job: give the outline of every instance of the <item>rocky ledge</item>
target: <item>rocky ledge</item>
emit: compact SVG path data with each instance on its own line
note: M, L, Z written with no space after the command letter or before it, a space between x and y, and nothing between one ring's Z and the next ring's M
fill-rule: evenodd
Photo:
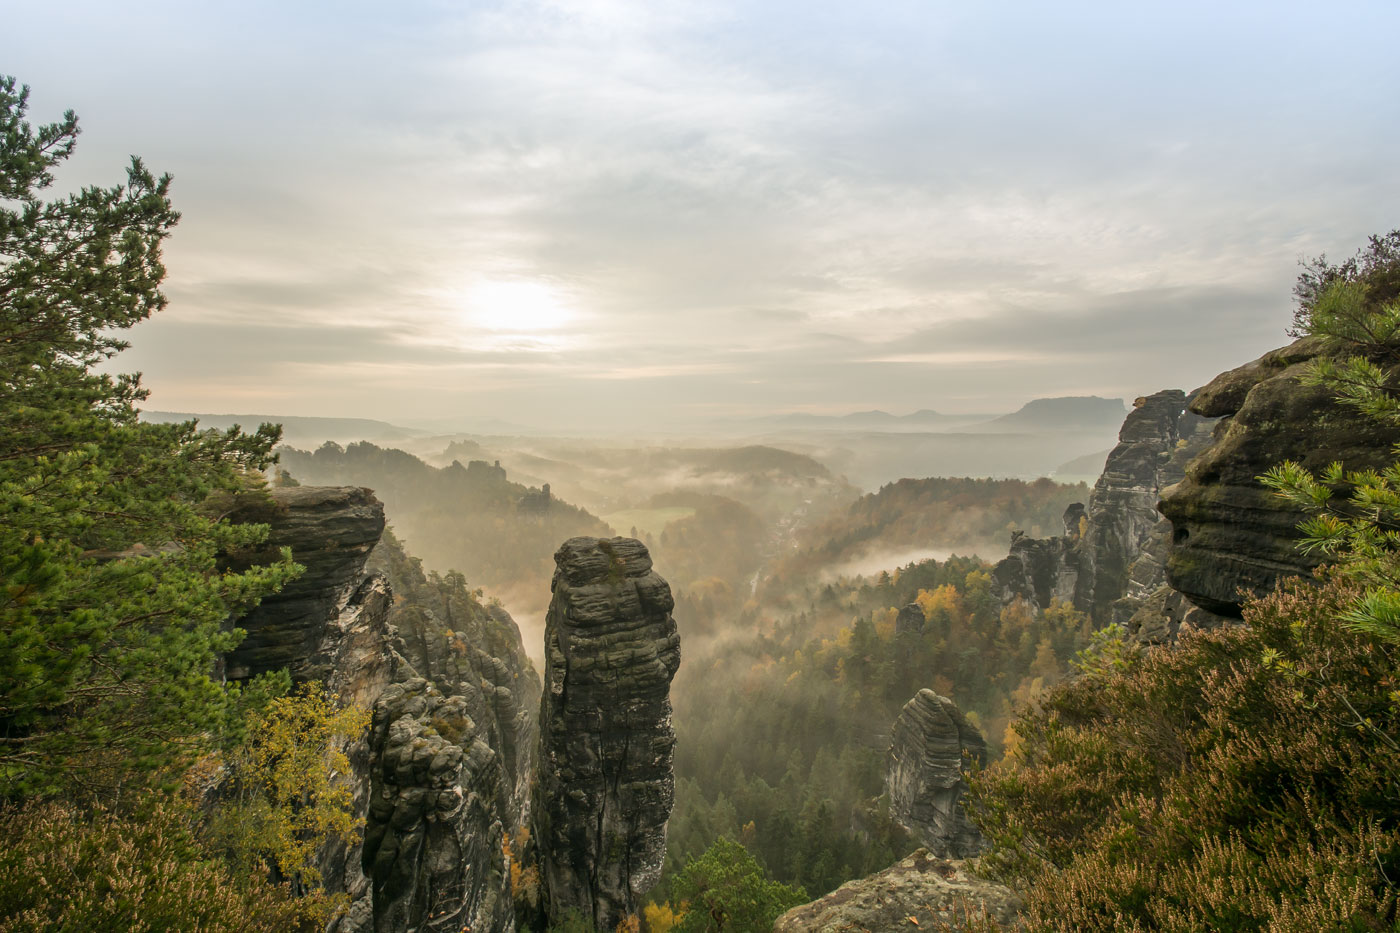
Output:
M968 921L987 916L1004 926L1014 924L1023 904L1009 888L974 875L976 860L948 860L935 857L921 848L888 869L859 880L848 882L823 898L791 910L778 919L772 933L897 933L907 933L912 930L979 929Z
M227 677L242 680L270 670L288 669L295 680L330 680L335 670L334 657L338 634L328 621L335 618L365 580L365 564L385 529L384 507L369 489L358 487L299 487L278 487L269 491L270 498L240 507L229 516L236 523L267 523L271 529L266 543L255 550L228 556L223 564L236 571L277 560L281 548L290 548L294 559L306 568L303 574L276 593L263 599L260 605L237 623L248 635L225 661Z
M1317 560L1296 550L1296 526L1302 515L1258 482L1258 476L1287 459L1317 472L1338 459L1351 471L1387 466L1400 432L1335 401L1330 390L1301 383L1309 362L1324 351L1321 342L1307 337L1216 378L1193 399L1191 410L1202 417L1223 419L1216 429L1214 443L1192 462L1184 480L1163 492L1160 509L1172 523L1172 542L1167 561L1167 581L1197 606L1225 616L1238 617L1245 594L1270 591L1282 577L1311 574Z

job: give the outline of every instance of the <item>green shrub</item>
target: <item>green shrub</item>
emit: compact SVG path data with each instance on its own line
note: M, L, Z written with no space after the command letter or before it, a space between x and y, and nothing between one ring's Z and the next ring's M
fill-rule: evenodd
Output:
M203 933L285 933L319 930L317 898L293 898L285 886L276 886L255 877L236 877L220 860L209 857L190 831L189 814L168 801L154 804L135 817L105 812L87 815L58 804L38 804L0 809L0 909L0 933L44 933L48 931L122 931L126 933L199 930Z

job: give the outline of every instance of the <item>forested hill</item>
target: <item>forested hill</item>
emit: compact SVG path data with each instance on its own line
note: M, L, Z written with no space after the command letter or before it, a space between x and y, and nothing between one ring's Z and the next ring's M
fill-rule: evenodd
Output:
M280 448L281 466L297 481L321 485L360 485L372 488L385 505L387 516L399 534L430 569L461 571L472 584L500 592L514 590L547 594L554 567L552 556L561 541L576 535L609 535L608 526L586 511L554 497L545 489L535 489L509 480L504 469L482 460L436 468L403 451L360 441L345 447L329 442L314 452Z
M798 531L791 552L775 568L771 578L778 585L825 573L831 574L864 561L888 568L938 552L979 553L986 557L1001 556L1013 531L1023 531L1031 536L1060 534L1063 513L1071 502L1086 502L1090 490L1083 484L1065 485L1043 478L1036 480L936 477L923 479L902 479L856 500L848 507Z

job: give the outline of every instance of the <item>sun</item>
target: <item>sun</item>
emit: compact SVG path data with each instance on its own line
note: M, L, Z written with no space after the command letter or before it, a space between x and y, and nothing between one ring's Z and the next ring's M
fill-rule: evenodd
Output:
M489 280L472 285L463 298L464 309L472 323L488 330L506 333L540 333L561 329L573 319L574 312L555 289L543 283L517 280Z

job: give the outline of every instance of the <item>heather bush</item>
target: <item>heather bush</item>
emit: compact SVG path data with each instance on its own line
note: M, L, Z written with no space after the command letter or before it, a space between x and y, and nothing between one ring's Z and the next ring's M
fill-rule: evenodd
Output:
M1399 649L1389 640L1338 625L1337 617L1356 597L1355 585L1336 578L1317 588L1298 581L1246 607L1245 626L1185 636L1176 647L1155 649L1111 677L1083 678L1056 688L1015 726L1021 741L1014 756L974 777L970 801L974 817L995 846L983 869L1026 892L1029 930L1394 930L1397 920L1395 879L1400 879L1400 755L1392 736L1400 734Z
M222 861L203 851L190 830L190 814L169 800L153 803L137 816L101 811L91 816L55 803L0 808L0 907L0 933L44 933L50 931L121 931L131 933L180 930L207 933L286 933L318 930L318 898L293 898L288 889L254 876L234 876Z

